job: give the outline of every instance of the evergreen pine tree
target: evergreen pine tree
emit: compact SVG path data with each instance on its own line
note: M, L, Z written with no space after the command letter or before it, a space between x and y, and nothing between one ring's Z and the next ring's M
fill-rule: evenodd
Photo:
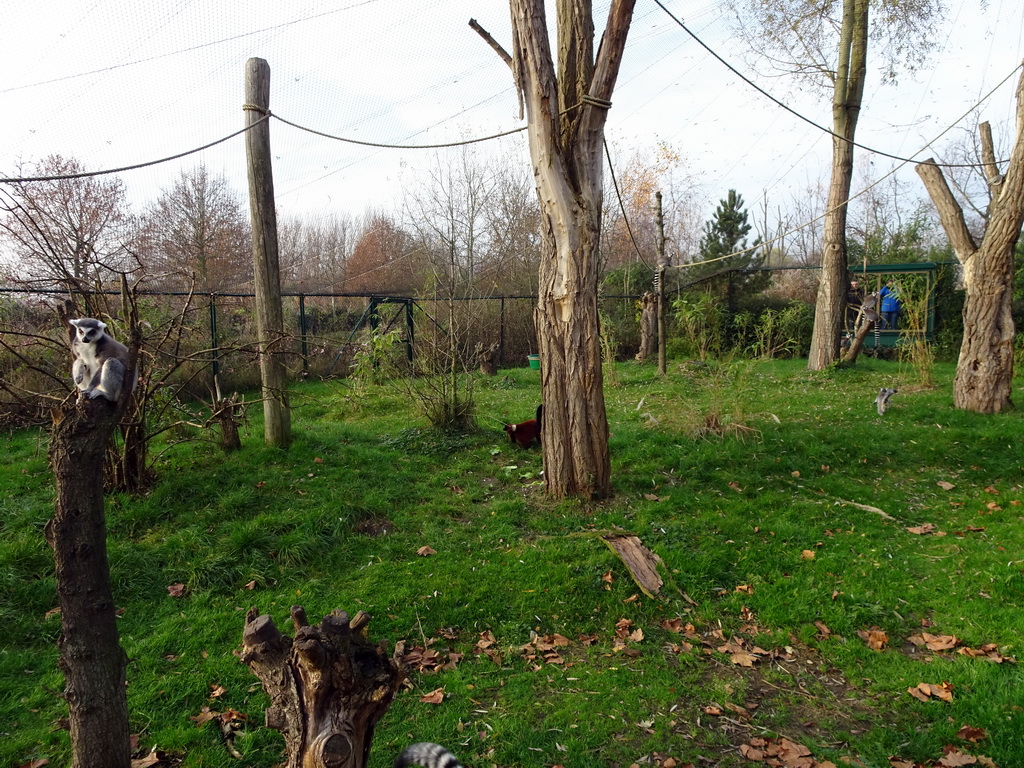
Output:
M725 200L721 200L712 219L706 222L704 232L700 242L700 254L703 261L722 257L734 252L744 250L748 247L746 237L752 228L748 221L748 213L741 195L730 189ZM725 269L753 269L758 267L763 260L761 249L756 249L762 240L758 237L753 244L754 250L717 262L709 271L719 272Z

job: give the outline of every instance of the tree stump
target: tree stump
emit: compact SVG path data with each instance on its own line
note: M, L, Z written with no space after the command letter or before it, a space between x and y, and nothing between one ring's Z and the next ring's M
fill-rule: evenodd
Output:
M226 452L233 452L241 449L241 442L238 423L243 405L237 393L233 393L230 397L216 399L212 406L213 417L219 425L221 436L221 447Z
M640 303L641 307L640 326L641 337L639 350L635 356L636 360L643 362L655 352L658 339L657 331L658 325L658 316L657 312L658 306L657 296L652 292L645 292L641 298Z
M117 405L102 398L81 400L53 412L50 459L56 482L55 516L46 524L45 535L54 553L57 595L61 611L60 668L64 674L72 750L72 768L128 768L130 761L129 728L125 687L127 658L119 643L107 558L103 487L103 466L108 442L120 420L127 396Z
M285 738L288 768L366 768L374 727L389 707L404 676L395 660L387 655L384 645L369 643L366 630L370 616L360 610L351 620L348 613L336 609L318 625L309 626L302 606L293 606L291 612L295 633L294 640L283 635L268 615L258 615L254 608L247 613L241 658L261 681L272 702L265 714L267 727L281 731Z
M475 346L475 354L481 374L492 376L497 375L498 369L498 364L497 360L500 346L496 341L485 348L483 342L478 342Z

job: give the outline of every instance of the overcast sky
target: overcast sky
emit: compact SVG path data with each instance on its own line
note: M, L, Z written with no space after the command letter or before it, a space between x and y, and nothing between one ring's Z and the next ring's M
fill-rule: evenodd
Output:
M398 144L442 142L497 133L521 126L509 69L466 24L472 16L509 48L508 4L502 0L252 0L242 3L205 0L47 0L7 0L0 9L0 172L10 174L19 161L34 162L52 153L76 158L90 170L114 168L169 156L222 138L243 126L244 61L259 56L271 64L271 110L289 120L328 133L365 141ZM715 60L650 0L638 1L606 133L621 154L668 141L683 153L708 197L708 214L731 187L752 202L766 194L777 202L826 176L830 151L830 138L765 99ZM858 133L858 142L896 155L910 155L956 120L1024 59L1024 4L1019 0L989 0L983 14L977 0L945 0L948 19L939 33L939 51L923 71L886 87L872 70ZM371 208L396 207L402 181L432 161L431 151L363 148L317 137L273 121L271 131L277 201L281 214L314 216L337 210L359 215ZM829 100L793 90L784 78L757 75L743 59L743 41L730 38L722 0L667 0L666 6L710 46L769 91L815 122L830 126ZM238 137L199 155L122 175L134 205L142 207L183 170L202 162L214 173L225 173L240 193L246 191L243 138ZM981 107L982 117L1009 131L1013 112L1014 76ZM526 162L522 136L482 145L478 151L515 153ZM874 168L881 175L893 161L877 157ZM598 0L597 24L602 27L607 1Z

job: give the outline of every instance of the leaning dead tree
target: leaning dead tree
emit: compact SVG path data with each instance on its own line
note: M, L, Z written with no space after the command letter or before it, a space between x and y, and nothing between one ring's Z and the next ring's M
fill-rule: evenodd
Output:
M520 98L526 107L530 153L540 208L541 254L537 305L534 316L540 354L545 437L543 444L545 480L548 493L556 497L606 498L611 492L608 428L603 389L598 303L598 250L601 228L604 129L636 0L611 1L605 30L595 58L591 0L562 0L557 5L557 70L550 46L544 0L510 0L513 36L512 53L501 56L510 65ZM502 49L477 24L476 28L499 53Z
M119 643L107 556L104 505L104 462L111 437L121 421L130 398L130 387L125 387L117 404L103 397L73 400L54 410L49 456L56 483L55 514L45 527L45 536L54 553L57 594L61 614L60 667L64 674L72 751L72 768L130 768L129 726L125 688L127 657ZM139 348L137 329L133 334L126 371L134 371Z
M931 158L916 168L935 206L955 254L963 269L966 297L963 312L964 330L953 391L955 408L983 413L999 413L1011 407L1015 329L1012 313L1015 247L1024 221L1024 77L1022 73L1017 88L1016 135L1005 175L1001 175L996 161L990 127L986 122L980 126L983 163L991 199L984 235L979 246L967 227L962 209L950 190L941 170Z
M352 618L345 611L335 610L318 625L309 625L302 607L294 606L291 610L295 639L283 635L268 615L260 615L252 608L246 615L241 658L261 681L272 702L265 714L267 727L281 731L286 741L286 768L366 768L375 725L388 709L403 678L401 671L394 659L388 656L383 644L370 644L366 629L371 617L361 610Z

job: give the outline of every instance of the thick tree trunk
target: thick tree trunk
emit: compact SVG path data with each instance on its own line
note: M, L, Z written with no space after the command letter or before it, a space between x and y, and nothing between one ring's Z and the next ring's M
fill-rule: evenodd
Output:
M125 686L126 655L119 644L107 557L103 493L104 477L103 468L107 445L123 409L104 398L83 400L55 414L49 455L56 483L55 515L46 528L46 537L54 552L58 601L61 610L60 667L65 676L65 697L68 703L73 768L128 768L130 764L129 730Z
M984 413L998 413L1011 408L1015 329L1012 313L1015 235L1010 241L1005 232L1002 238L993 237L992 247L984 245L975 255L975 279L968 285L963 314L964 331L953 389L955 408ZM1020 233L1020 222L1018 218L1015 233ZM997 247L993 242L997 239L1003 244ZM987 231L984 242L991 240Z
M866 69L869 0L843 0L843 19L840 39L839 64L836 75L833 103L833 158L827 207L824 223L824 248L808 364L809 371L823 370L838 360L847 292L847 248L846 235L848 198L852 182L855 133L861 107Z
M541 212L542 253L535 321L542 364L542 397L544 405L544 463L547 491L555 497L604 498L611 494L608 430L604 401L598 311L598 253L601 225L604 126L636 0L612 0L602 43L594 60L592 10L590 0L561 0L558 4L558 76L549 45L544 0L510 0L514 46L512 60L514 78L527 108L529 145Z
M371 617L360 611L351 621L347 613L337 610L325 617L319 625L310 626L301 607L295 606L291 611L295 634L294 640L281 634L270 617L250 610L246 617L241 658L261 681L272 702L265 714L267 727L281 731L286 739L286 768L366 768L375 725L388 709L402 679L401 671L395 661L387 655L383 645L370 644L365 629Z
M1015 329L1011 309L1014 275L1014 252L1024 219L1024 78L1022 74L1017 87L1016 135L1005 176L999 177L987 123L980 126L991 200L987 225L980 247L976 247L974 239L966 226L962 209L953 196L938 166L930 159L918 165L916 169L938 211L941 221L956 255L963 266L966 295L963 313L964 332L954 385L954 404L957 408L983 413L999 413L1011 407Z

